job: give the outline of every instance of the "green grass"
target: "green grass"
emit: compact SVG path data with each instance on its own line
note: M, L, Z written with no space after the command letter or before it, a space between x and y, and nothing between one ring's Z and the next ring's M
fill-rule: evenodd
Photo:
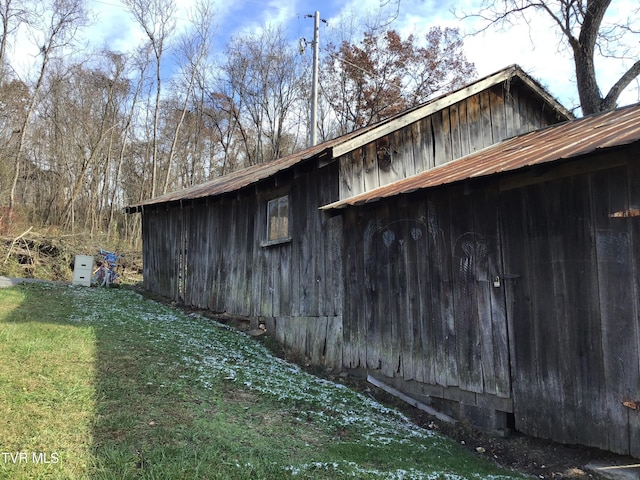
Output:
M63 479L319 479L352 478L455 479L522 478L466 451L447 438L412 425L405 417L346 387L307 374L298 367L271 355L263 345L236 331L197 315L189 315L147 299L128 289L94 289L44 284L29 284L0 291L0 404L7 408L0 420L0 479L58 478Z

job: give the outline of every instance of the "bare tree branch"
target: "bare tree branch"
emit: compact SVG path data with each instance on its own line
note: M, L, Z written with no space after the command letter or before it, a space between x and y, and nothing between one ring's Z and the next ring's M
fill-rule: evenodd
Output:
M604 98L598 85L596 64L597 56L622 59L637 59L640 54L637 42L623 42L627 37L637 35L638 31L636 16L630 11L626 21L619 21L612 25L604 23L605 17L611 8L612 0L485 0L479 12L458 16L464 20L482 20L483 24L474 30L474 34L484 32L493 27L502 28L518 20L524 20L535 11L543 12L557 27L559 35L571 48L574 59L574 68L579 97L583 113L588 114L614 108L621 93L639 74L636 63L625 71Z

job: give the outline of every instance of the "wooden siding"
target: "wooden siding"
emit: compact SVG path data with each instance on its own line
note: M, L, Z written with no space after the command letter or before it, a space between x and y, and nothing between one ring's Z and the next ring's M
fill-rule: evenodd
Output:
M557 121L555 113L542 107L539 101L519 88L501 84L476 94L350 152L339 158L340 170L340 199L347 198L429 169L481 149L510 137L553 124Z
M210 310L217 313L262 320L268 324L287 345L316 360L330 352L332 361L340 365L342 297L341 264L341 217L330 217L317 209L337 198L336 164L314 171L295 171L271 180L259 189L252 188L232 196L226 196L170 209L145 209L143 220L145 287L149 290L187 305ZM290 197L291 240L267 245L267 201L287 193Z
M640 337L638 318L640 217L625 216L625 212L639 208L640 168L631 161L640 153L636 146L634 154L599 155L592 161L601 166L624 157L630 165L570 176L502 192L501 210L506 270L515 274L507 286L512 337L513 385L516 427L525 433L566 443L580 443L620 453L640 456L639 420L637 413L622 404L640 397Z
M343 362L347 368L361 368L405 391L513 413L518 431L569 444L577 443L640 457L640 419L634 406L640 396L640 257L640 145L636 145L575 161L531 169L528 173L489 178L390 198L369 205L344 209L344 255L345 293Z
M142 230L143 245L152 247L152 249L143 248L143 268L144 284L146 289L165 297L175 299L179 298L180 277L179 268L184 239L183 218L179 209L168 209L158 208L152 212L144 212Z
M443 398L466 392L472 403L492 404L496 409L509 411L511 394L504 290L493 286L493 278L501 272L496 195L483 190L471 194L461 187L431 192L407 199L396 198L370 208L348 209L345 213L345 296L343 360L347 368L365 368L388 377L399 377L431 386L430 394Z

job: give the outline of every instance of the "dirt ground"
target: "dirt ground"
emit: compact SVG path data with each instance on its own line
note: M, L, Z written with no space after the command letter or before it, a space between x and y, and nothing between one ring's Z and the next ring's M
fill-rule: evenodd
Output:
M363 380L349 377L339 380L385 404L400 410L417 425L438 431L453 439L477 455L485 456L500 465L542 479L585 479L598 480L608 478L584 467L591 463L614 465L626 465L640 463L638 459L621 456L595 449L582 446L569 446L550 441L538 439L514 432L503 438L476 430L462 423L451 424L442 421L416 408Z

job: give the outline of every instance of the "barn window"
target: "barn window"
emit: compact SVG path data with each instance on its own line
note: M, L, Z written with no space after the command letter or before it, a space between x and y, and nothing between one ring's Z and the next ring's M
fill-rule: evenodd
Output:
M267 242L268 244L281 242L290 240L289 223L289 197L286 195L268 201L267 206Z

